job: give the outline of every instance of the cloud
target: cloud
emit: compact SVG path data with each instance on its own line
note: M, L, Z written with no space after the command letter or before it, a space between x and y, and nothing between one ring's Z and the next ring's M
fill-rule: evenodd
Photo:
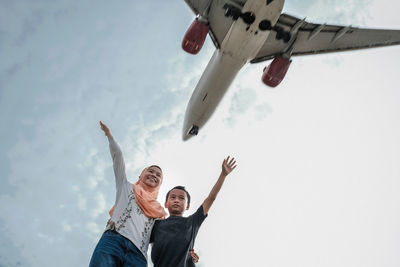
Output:
M3 102L4 100L5 94L6 92L5 87L8 81L12 80L19 72L23 70L24 66L24 63L22 62L17 62L19 63L15 63L10 66L6 66L4 70L0 74L0 101Z
M88 222L86 226L86 229L92 233L92 234L96 235L100 234L103 229L104 231L104 228L100 226L99 225L98 223L94 222Z
M23 244L15 245L13 243L5 234L4 236L4 230L6 229L1 228L0 235L0 245L1 249L0 256L0 266L11 267L25 266L29 266L30 265L28 261L21 255L21 252Z
M20 46L21 46L25 45L30 36L34 34L41 23L42 23L44 15L42 11L36 10L32 12L32 13L23 23L21 31L15 41L15 45Z
M255 109L255 118L260 121L265 119L267 116L273 112L272 108L269 104L265 103L264 104L260 104L256 105L254 109Z
M203 240L198 243L204 252L205 266L219 263L213 251L212 235L219 234L228 240L235 227L249 223L238 219L231 229L220 230L225 219L241 210L255 212L240 203L237 190L250 181L253 189L251 196L242 190L243 197L257 200L271 216L266 220L252 221L254 227L246 232L237 232L241 241L252 242L255 234L269 240L266 246L249 247L248 253L270 252L269 264L273 265L277 255L284 257L282 251L299 251L284 244L278 234L284 234L279 220L307 222L306 217L292 208L311 207L305 210L311 221L317 203L325 203L340 216L334 204L316 194L320 188L328 197L335 198L324 186L333 186L335 192L342 190L341 186L354 182L350 174L339 170L344 166L353 165L363 169L361 158L381 153L373 139L396 140L396 109L382 95L395 95L380 83L363 78L365 69L355 64L339 73L348 79L357 74L362 82L350 90L346 83L338 89L328 68L316 76L311 65L306 72L298 65L293 65L281 88L273 91L260 83L261 68L258 64L243 69L213 117L198 137L183 144L180 135L183 117L187 102L214 48L209 40L197 58L180 52L179 39L191 14L182 3L165 3L152 14L159 19L149 21L147 15L153 4L136 5L97 3L96 8L90 0L77 8L58 1L43 15L32 18L33 28L18 24L19 30L9 38L25 43L22 47L5 49L14 59L5 63L3 75L14 76L3 99L1 121L8 128L2 143L4 159L10 172L2 168L2 190L7 182L16 190L2 192L0 196L0 265L11 266L86 266L108 218L107 210L115 201L114 177L107 140L99 129L98 119L107 122L123 149L129 178L134 182L141 169L149 163L156 162L165 167L166 176L160 197L169 186L185 183L193 192L195 205L200 203L215 180L220 167L220 160L227 152L239 156L240 164L236 176L226 184L208 224L201 234ZM327 7L336 6L337 2L299 2L287 5L322 17L329 13L346 12L342 23L347 23L357 6L344 4L339 11ZM381 84L373 106L382 107L367 115L377 129L362 127L360 117L353 121L358 97L362 95L365 103L375 90L362 91L370 83ZM386 158L382 180L396 173L390 167L396 165L398 143L393 142L378 147L396 149ZM317 190L309 193L315 198L305 198L300 194L304 188L301 178L316 174L306 185ZM347 90L353 102L348 107L343 99L333 98ZM346 193L365 201L370 201L354 188ZM298 244L295 226L285 240ZM384 194L382 203L398 203L390 194ZM341 115L349 125L343 131L336 117ZM329 214L318 209L325 217L319 220L329 226ZM318 68L327 67L318 60L307 59ZM388 77L395 76L395 65L384 74ZM393 244L389 249L396 247L388 229L384 234ZM222 121L236 120L237 124L227 127ZM377 156L366 162L375 165L381 159ZM387 114L377 123L375 112ZM378 184L375 188L391 193L390 189ZM320 181L332 180L346 183L324 184ZM256 175L252 175L257 166L266 166ZM169 18L179 10L178 21ZM331 162L339 163L340 168L332 168ZM347 153L337 154L346 145ZM35 14L29 11L24 21ZM389 87L391 78L382 82ZM321 87L329 78L332 83ZM347 113L336 106L347 107ZM361 73L350 72L358 67ZM369 143L367 151L362 142ZM345 202L338 207L346 209ZM267 123L257 122L268 118ZM327 170L319 173L321 166ZM351 174L357 175L353 166ZM295 203L289 199L303 200ZM394 204L387 209L397 209ZM394 216L389 222L397 222ZM182 27L177 30L164 30ZM311 236L316 241L322 240Z
M113 44L112 50L107 47L112 38L104 40L74 39L70 32L60 30L57 40L52 40L30 59L34 70L29 80L32 95L22 94L27 103L13 119L17 125L23 124L25 128L18 127L6 157L10 171L4 178L15 187L15 192L0 196L0 216L3 225L7 226L3 233L14 249L33 266L57 265L62 266L81 265L88 260L108 217L107 210L114 203L115 193L114 179L107 141L97 125L99 119L109 122L116 137L123 143L130 143L126 147L126 156L130 165L130 147L145 153L137 153L135 157L151 155L151 140L166 139L180 127L187 96L191 93L193 80L189 79L183 66L189 57L183 60L173 60L167 63L158 58L156 63L160 66L182 64L178 67L182 72L179 76L167 78L176 80L173 86L163 87L163 73L158 77L160 81L152 81L153 73L140 72L141 67L150 68L155 63L139 59L138 52L128 53L136 41L135 35L125 42ZM6 72L21 81L20 65L16 64ZM40 27L35 34L42 37L51 27ZM19 41L32 42L29 38L30 31L26 31ZM26 220L34 222L23 227L24 222L19 220L21 213ZM9 253L3 262L9 262L16 253ZM131 172L142 166L135 161L135 168L128 168ZM42 251L52 251L51 257L44 255ZM16 83L14 93L21 89L20 84ZM60 263L58 259L66 257L68 261ZM134 57L140 64L131 61Z
M99 192L98 192L95 197L95 200L97 204L92 210L91 213L92 218L94 219L98 218L100 214L104 214L105 213L107 209L106 204L106 199L103 193Z
M9 78L13 76L17 73L22 69L24 64L22 63L17 63L13 65L5 70L3 75L6 76L8 77L6 78Z
M64 222L62 225L65 232L71 232L72 230L72 226L69 224Z
M256 100L256 95L255 91L250 88L243 88L236 92L231 102L230 112L241 114L246 112Z
M87 210L87 199L85 198L81 195L78 197L78 201L77 205L80 210L85 211Z

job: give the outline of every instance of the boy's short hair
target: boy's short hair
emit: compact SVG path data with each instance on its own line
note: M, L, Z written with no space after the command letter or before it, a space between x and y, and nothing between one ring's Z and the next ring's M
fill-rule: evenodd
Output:
M184 186L175 186L175 187L169 190L166 196L166 202L168 201L168 197L171 191L175 189L178 189L184 191L186 194L188 202L189 205L190 203L190 199L191 199L190 195L187 190L186 190Z

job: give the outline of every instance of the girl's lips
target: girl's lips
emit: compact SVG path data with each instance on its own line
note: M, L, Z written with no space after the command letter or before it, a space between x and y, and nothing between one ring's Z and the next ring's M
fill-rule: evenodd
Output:
M148 179L149 180L155 183L159 183L158 182L157 178L151 177L147 177Z

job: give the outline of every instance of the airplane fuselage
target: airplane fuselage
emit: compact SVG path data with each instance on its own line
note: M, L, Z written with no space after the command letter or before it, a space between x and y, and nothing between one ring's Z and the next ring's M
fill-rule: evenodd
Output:
M215 51L200 79L190 99L186 110L183 129L183 141L197 134L198 130L203 127L214 112L230 85L241 68L250 60L254 58L270 34L269 30L260 30L259 25L261 21L266 20L270 21L272 26L276 24L282 11L284 0L275 0L271 1L261 0L248 0L242 8L242 13L249 12L253 14L255 18L254 22L250 24L245 23L241 18L234 21L221 44L221 47Z

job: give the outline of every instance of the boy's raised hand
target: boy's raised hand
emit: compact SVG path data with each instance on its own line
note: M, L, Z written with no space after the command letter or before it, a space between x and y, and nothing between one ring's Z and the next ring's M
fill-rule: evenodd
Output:
M204 201L202 205L203 207L203 212L205 216L208 212L213 203L217 196L222 186L227 175L233 171L236 167L236 162L234 158L230 159L230 155L223 161L222 165L222 169L219 177L217 181L210 192L208 196Z
M102 129L107 137L111 137L112 136L111 133L110 129L101 121L98 123L100 123L101 131Z
M223 161L222 166L222 173L226 175L227 175L233 170L236 168L236 163L235 158L232 157L230 160L230 156L229 156Z

